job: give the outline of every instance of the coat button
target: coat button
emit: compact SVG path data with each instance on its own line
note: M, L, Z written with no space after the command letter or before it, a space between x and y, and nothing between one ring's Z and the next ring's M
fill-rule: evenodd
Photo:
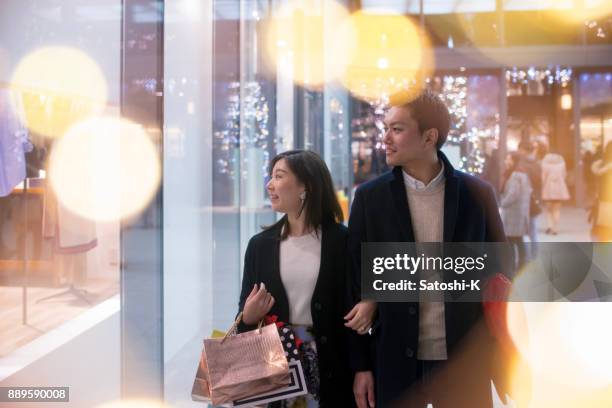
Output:
M406 357L411 358L414 356L414 352L411 348L407 348L405 352Z
M416 313L416 308L412 306L410 307L409 307L408 311L410 315L415 315Z
M322 344L326 344L328 339L327 338L326 336L321 336L320 339L320 343Z
M320 311L322 310L322 305L318 302L317 301L314 305L315 310Z

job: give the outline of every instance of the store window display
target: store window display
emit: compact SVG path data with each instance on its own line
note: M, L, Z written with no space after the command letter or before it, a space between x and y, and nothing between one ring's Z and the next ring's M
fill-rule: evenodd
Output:
M91 217L78 216L68 208L52 187L49 172L49 160L59 140L77 123L93 116L102 115L118 117L120 54L120 8L107 4L111 8L104 13L79 1L67 5L7 1L3 6L1 35L4 40L0 68L0 296L3 306L3 319L0 323L0 358L19 355L25 358L32 358L26 348L37 338L41 354L49 344L47 335L104 301L119 293L119 220L103 222ZM92 184L80 187L80 195L92 193L96 177L91 175ZM0 382L8 371L4 370L0 376ZM83 79L89 86L80 86Z

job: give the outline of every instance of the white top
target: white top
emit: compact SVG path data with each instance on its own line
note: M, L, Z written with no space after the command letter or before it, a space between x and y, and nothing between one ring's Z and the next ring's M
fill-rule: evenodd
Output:
M289 323L296 325L312 325L311 302L319 273L321 256L321 229L318 230L318 239L314 232L298 237L289 236L280 242L280 275L287 295L289 306Z
M442 162L442 168L436 177L427 185L404 172L404 178L415 240L417 242L443 242L444 201L445 183L444 172L444 166ZM447 354L444 299L438 297L434 294L420 293L421 300L419 307L419 329L417 358L421 360L447 360ZM440 271L432 271L426 277L423 273L422 278L430 281L441 280ZM437 254L427 254L432 257Z

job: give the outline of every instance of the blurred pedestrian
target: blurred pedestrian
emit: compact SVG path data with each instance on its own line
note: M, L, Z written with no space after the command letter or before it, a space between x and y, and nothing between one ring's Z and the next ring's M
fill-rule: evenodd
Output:
M542 170L540 162L536 158L536 148L535 143L523 141L519 145L519 155L520 153L519 163L520 167L526 170L532 189L532 193L530 199L529 213L530 219L529 236L530 242L529 246L530 250L530 258L533 259L537 256L537 243L538 241L536 223L537 218L542 212L541 196L542 194Z
M547 222L546 234L557 235L560 216L561 205L563 201L569 200L570 196L566 181L567 174L565 160L560 154L554 153L547 153L542 160L542 199L545 205L545 211Z
M512 245L514 251L518 257L517 268L520 269L527 261L526 247L523 236L529 234L530 224L529 208L532 189L526 169L520 164L520 154L514 152L507 155L505 163L506 169L502 190L500 204L502 211L502 220L504 225L504 229L508 240Z

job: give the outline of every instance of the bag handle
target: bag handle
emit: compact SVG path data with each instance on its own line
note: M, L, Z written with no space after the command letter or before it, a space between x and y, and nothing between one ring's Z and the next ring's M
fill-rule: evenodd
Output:
M239 324L242 319L243 315L243 312L240 312L236 318L230 329L227 331L221 342L222 343L236 331ZM260 334L262 331L262 327L265 319L261 319L258 324L258 330Z

